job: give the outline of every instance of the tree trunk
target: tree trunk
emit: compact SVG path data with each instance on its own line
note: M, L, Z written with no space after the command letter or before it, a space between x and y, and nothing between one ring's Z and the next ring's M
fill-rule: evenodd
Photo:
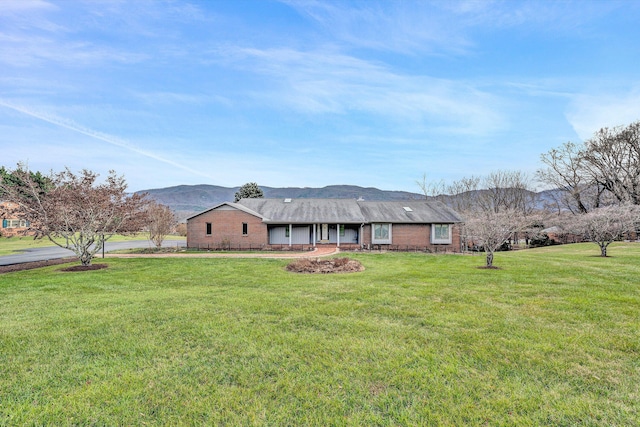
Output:
M490 268L491 267L493 266L493 259L494 255L493 252L489 251L487 251L486 254L486 267Z
M601 254L602 257L607 257L607 244L600 244Z
M81 251L78 257L80 261L83 266L87 266L91 265L91 262L93 258L93 253L86 248L85 250Z

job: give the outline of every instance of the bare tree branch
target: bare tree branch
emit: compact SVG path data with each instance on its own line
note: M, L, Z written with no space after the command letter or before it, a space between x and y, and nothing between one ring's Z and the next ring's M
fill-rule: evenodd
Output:
M85 169L76 175L68 169L48 177L49 186L45 188L33 178L29 171L18 168L11 173L20 180L20 185L8 185L3 178L0 185L7 199L17 204L20 215L30 223L30 227L40 237L45 236L56 245L71 250L76 254L83 265L90 265L92 259L106 241L115 234L141 230L144 223L144 207L146 202L141 195L128 196L126 192L127 185L123 177L111 170L104 184L96 184L97 174Z

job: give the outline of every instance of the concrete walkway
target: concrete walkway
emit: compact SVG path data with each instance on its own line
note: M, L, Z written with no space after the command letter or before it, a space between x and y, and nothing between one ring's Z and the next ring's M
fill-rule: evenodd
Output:
M269 253L268 251L262 252L233 253L217 252L185 253L169 253L147 254L119 254L107 253L105 258L259 258L280 259L303 258L312 258L329 256L341 252L335 245L318 245L313 251L295 252L287 252Z

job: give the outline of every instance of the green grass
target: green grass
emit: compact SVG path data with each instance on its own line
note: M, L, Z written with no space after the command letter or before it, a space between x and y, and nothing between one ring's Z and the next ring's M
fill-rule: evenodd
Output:
M56 246L48 238L36 239L30 236L14 236L12 237L0 237L0 256L14 254L32 248ZM143 240L148 239L148 235L140 233L141 234L127 235L115 235L107 241L109 242L135 240ZM185 237L179 236L167 236L165 240L185 240Z
M348 254L366 265L363 273L336 275L298 275L284 271L286 259L107 259L108 269L82 273L63 273L60 266L0 275L0 425L447 425L534 426L538 425L629 426L640 425L640 244L614 244L610 258L599 258L596 245L575 245L497 254L495 262L501 270L482 270L483 256L403 254Z

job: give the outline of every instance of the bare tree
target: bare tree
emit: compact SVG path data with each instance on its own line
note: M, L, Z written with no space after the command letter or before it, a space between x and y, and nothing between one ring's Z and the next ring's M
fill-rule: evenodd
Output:
M249 182L240 187L238 191L235 194L235 202L237 202L243 198L263 198L264 194L262 190L257 183L253 182Z
M635 205L640 205L640 120L625 127L603 128L585 143L584 158L587 168L594 177L596 181L613 195L619 203L631 203Z
M541 155L541 161L547 166L537 171L537 178L541 181L554 186L569 196L559 199L565 208L576 214L582 214L599 207L614 203L619 204L629 203L640 205L640 120L625 127L602 128L582 145L577 145L569 142L558 148Z
M607 247L613 242L622 238L627 233L635 231L637 226L640 221L640 207L632 205L614 205L595 209L585 214L575 217L574 220L565 227L577 234L583 235L585 239L594 243L600 247L602 257L607 257Z
M541 155L541 161L548 167L537 170L536 175L539 180L559 190L566 196L557 200L563 207L574 213L587 213L590 209L599 207L603 187L599 186L587 167L583 149L572 142L568 142L557 148Z
M435 199L440 201L444 201L446 190L446 186L444 180L436 181L429 181L425 172L420 180L416 180L416 184L424 195L426 199Z
M147 222L147 230L149 234L149 240L153 242L156 247L160 248L166 236L174 232L177 221L173 211L167 206L151 201L146 208Z
M483 210L488 211L499 212L507 210L517 211L526 214L530 213L535 209L536 199L536 194L533 190L530 178L524 173L519 171L500 170L492 172L484 178L483 183L484 189L478 193L477 205Z
M463 213L472 211L476 203L478 196L478 191L480 187L481 177L472 176L470 177L463 177L462 179L455 181L447 187L447 194L449 194L448 204L450 207L458 212Z
M179 223L176 225L175 232L177 235L185 237L187 236L187 228L186 223Z
M482 247L486 254L486 268L493 268L494 253L500 249L516 233L529 229L535 222L535 217L531 216L526 217L519 211L512 209L508 209L497 212L490 210L480 211L476 211L466 219L463 230L465 242L471 242Z
M107 240L115 234L141 230L144 223L144 209L146 202L141 195L128 196L126 192L127 185L123 177L111 170L105 183L96 184L97 174L86 169L76 175L68 169L48 177L49 188L43 189L29 172L19 168L11 173L19 179L20 185L7 185L4 179L0 184L5 198L17 204L21 217L29 221L31 229L36 232L38 237L45 236L55 244L63 248L72 250L78 257L83 266L90 265L93 258Z

